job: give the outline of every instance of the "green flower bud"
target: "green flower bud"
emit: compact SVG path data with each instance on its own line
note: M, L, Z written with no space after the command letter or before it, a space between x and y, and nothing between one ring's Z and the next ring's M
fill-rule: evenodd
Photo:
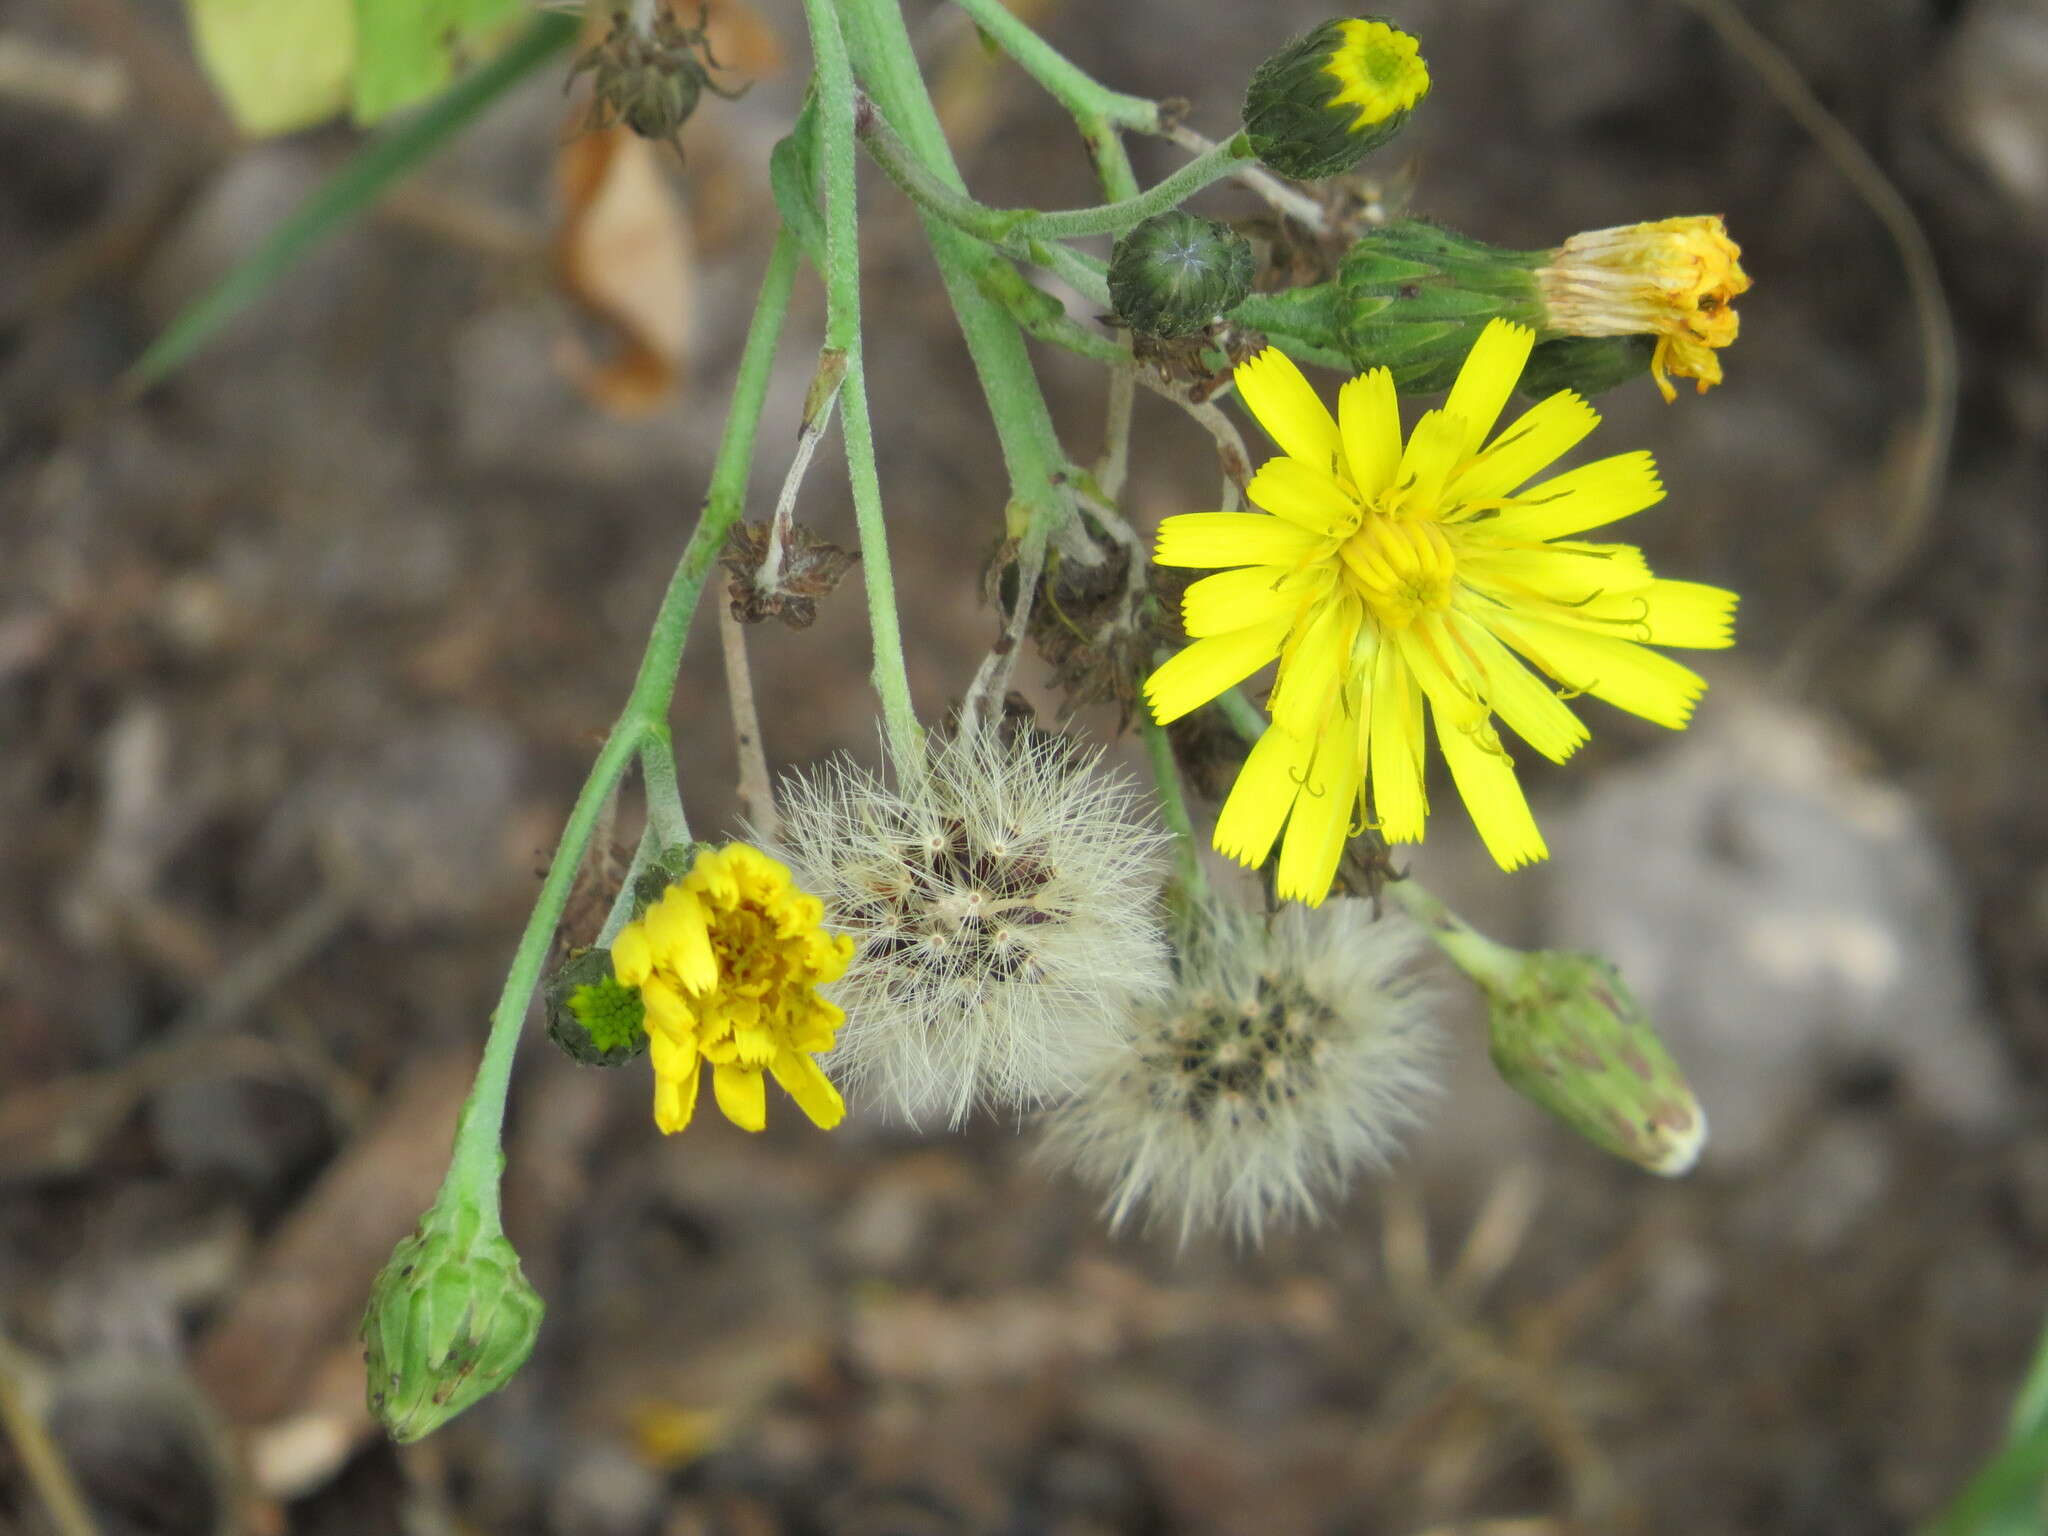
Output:
M410 1442L424 1437L510 1380L533 1351L545 1304L524 1278L517 1255L492 1214L489 1219L470 1201L445 1197L426 1213L415 1233L400 1243L375 1282L363 1324L370 1409L395 1441Z
M1280 174L1302 180L1322 179L1348 171L1373 149L1392 138L1430 87L1429 75L1414 38L1378 18L1348 18L1329 21L1298 38L1260 65L1247 88L1243 123L1257 157Z
M1517 388L1531 398L1543 398L1559 390L1571 390L1588 397L1650 373L1657 340L1649 336L1603 336L1599 337L1563 337L1539 343L1533 350Z
M1424 925L1452 961L1488 994L1490 1055L1504 1082L1596 1145L1654 1173L1677 1177L1693 1168L1707 1135L1705 1114L1646 1016L1610 963L1596 956L1560 951L1522 952L1496 943L1473 930L1412 882L1401 882L1388 888Z
M1509 1086L1559 1118L1593 1144L1666 1177L1684 1174L1694 1166L1708 1132L1704 1113L1649 1021L1611 963L1592 955L1543 950L1522 956L1521 972L1512 986L1490 987L1490 1058Z
M1248 240L1221 223L1181 210L1172 210L1142 221L1115 242L1108 271L1108 287L1116 316L1138 334L1162 340L1201 332L1250 293L1254 261Z
M591 948L574 955L549 977L544 993L548 1035L567 1055L586 1065L615 1067L635 1059L647 1049L643 1005L638 990L622 986L615 978L609 949Z

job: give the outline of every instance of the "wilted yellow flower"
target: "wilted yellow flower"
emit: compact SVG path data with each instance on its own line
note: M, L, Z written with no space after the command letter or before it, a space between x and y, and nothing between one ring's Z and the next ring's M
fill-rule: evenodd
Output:
M1651 373L1667 403L1677 395L1666 374L1695 379L1700 393L1723 380L1717 350L1735 342L1739 323L1732 301L1752 285L1739 263L1740 249L1728 236L1720 216L1690 216L1580 233L1567 240L1535 274L1550 329L1576 336L1655 334L1658 338Z
M1279 894L1315 905L1326 897L1347 837L1370 823L1392 844L1419 841L1425 829L1426 711L1455 783L1492 855L1510 869L1548 855L1495 724L1496 716L1543 756L1563 761L1589 734L1545 676L1569 695L1587 693L1665 726L1683 727L1705 681L1647 645L1716 648L1730 644L1735 594L1714 587L1654 578L1638 548L1570 537L1650 507L1664 495L1649 453L1605 458L1517 490L1592 432L1599 415L1573 392L1553 393L1487 440L1531 353L1534 332L1497 319L1483 330L1441 409L1424 414L1403 446L1396 390L1384 367L1347 382L1334 419L1294 364L1271 348L1240 365L1234 377L1242 399L1284 451L1255 474L1247 493L1260 512L1183 514L1163 522L1155 557L1161 565L1231 568L1193 583L1183 601L1190 644L1147 679L1146 695L1159 722L1176 719L1278 659L1269 727L1249 757L1216 822L1215 847L1250 867L1262 864L1286 828L1276 876Z
M744 843L700 851L690 872L615 937L611 951L616 979L640 992L656 1081L654 1113L665 1134L684 1130L694 1111L702 1062L712 1063L716 1102L730 1121L752 1132L765 1128L765 1074L772 1074L815 1124L828 1130L844 1117L843 1099L813 1058L831 1047L844 1013L815 990L841 976L852 954L851 940L824 932L822 903L795 886L785 865Z

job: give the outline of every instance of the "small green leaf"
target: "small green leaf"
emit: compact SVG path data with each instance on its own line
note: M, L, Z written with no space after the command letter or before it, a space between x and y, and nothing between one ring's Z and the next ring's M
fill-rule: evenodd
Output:
M187 0L187 16L200 62L242 132L257 137L286 133L326 120L347 105L356 59L356 30L351 0Z
M416 103L447 86L460 64L479 51L488 51L496 33L523 8L520 0L353 0L357 60L354 85L354 116L359 123L371 124L392 112Z
M456 85L423 112L386 135L369 141L212 289L182 310L123 377L123 390L132 397L167 377L259 297L309 249L365 208L434 153L509 88L569 45L579 30L575 17L545 12L503 53Z
M794 235L815 269L823 271L825 263L825 235L818 195L819 178L816 137L816 104L814 95L809 96L791 132L775 144L770 157L770 189L784 222Z

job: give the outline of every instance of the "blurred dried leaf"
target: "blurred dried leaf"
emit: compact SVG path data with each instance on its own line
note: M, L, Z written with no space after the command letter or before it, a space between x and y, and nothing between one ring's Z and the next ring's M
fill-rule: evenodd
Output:
M226 1415L238 1424L259 1424L306 1412L320 1384L318 1367L354 1330L374 1275L433 1198L475 1061L465 1052L415 1062L392 1094L385 1114L347 1148L272 1239L232 1307L199 1342L195 1369ZM360 1348L349 1347L360 1383Z
M596 403L620 415L639 415L656 408L681 386L694 326L696 281L690 222L679 195L658 166L659 148L621 126L573 138L558 154L557 177L563 213L556 239L556 277L566 296L610 338L603 357L594 357L581 342L570 341L563 356L566 370Z

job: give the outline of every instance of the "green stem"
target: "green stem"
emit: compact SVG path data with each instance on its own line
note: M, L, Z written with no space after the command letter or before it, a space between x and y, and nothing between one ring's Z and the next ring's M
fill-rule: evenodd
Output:
M1027 281L1006 258L989 251L986 260L978 264L974 272L981 290L1000 303L1017 325L1033 337L1127 372L1131 361L1128 346L1083 326L1069 317L1059 301Z
M659 730L663 750L681 653L703 584L730 527L743 510L755 438L799 257L795 239L786 229L778 234L749 330L733 393L733 402L702 513L664 594L629 697L574 803L535 904L522 933L491 1021L477 1076L462 1111L449 1166L438 1201L468 1201L479 1210L489 1231L498 1226L503 1115L518 1041L573 882L603 807L634 755Z
M1012 492L1010 532L1018 537L1032 515L1061 516L1070 508L1054 477L1063 456L1019 330L1001 306L980 290L976 271L992 255L987 248L928 215L925 230L995 424ZM919 69L897 0L837 0L847 41L867 90L901 135L912 156L952 189L965 191Z
M1107 234L1120 234L1148 218L1178 206L1196 192L1232 174L1240 162L1253 157L1248 138L1243 132L1191 161L1143 193L1118 201L1090 208L1033 213L1013 227L1023 237L1068 239Z
M1026 242L1120 234L1146 219L1175 207L1201 189L1231 174L1238 163L1251 155L1248 141L1243 134L1212 148L1148 190L1111 203L1085 208L1045 212L1029 209L997 209L981 203L926 168L882 113L871 108L859 118L860 137L874 159L919 207L966 234L1013 252Z
M873 682L881 705L893 757L903 767L922 761L922 736L909 689L877 468L862 346L855 138L856 92L850 57L831 0L804 0L814 54L824 188L827 310L826 348L845 357L845 375L840 387L843 435L856 514L874 650Z
M1156 102L1116 92L1095 81L1065 58L999 0L956 0L986 38L1027 72L1076 118L1098 119L1112 127L1152 133L1160 132L1160 117ZM1113 197L1127 195L1106 187Z
M664 720L660 722L648 722L638 750L646 793L648 821L662 849L690 843L692 839L681 797L670 728Z
M1143 733L1165 823L1174 837L1182 885L1192 905L1207 900L1208 889L1191 815L1187 805L1179 772L1166 729L1155 721L1147 709L1141 712Z

